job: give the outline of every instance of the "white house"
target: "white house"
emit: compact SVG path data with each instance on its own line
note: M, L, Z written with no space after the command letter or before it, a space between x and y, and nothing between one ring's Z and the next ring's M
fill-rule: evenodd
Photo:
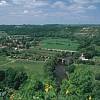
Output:
M79 58L80 60L85 61L89 60L90 59L86 59L83 53L82 54Z

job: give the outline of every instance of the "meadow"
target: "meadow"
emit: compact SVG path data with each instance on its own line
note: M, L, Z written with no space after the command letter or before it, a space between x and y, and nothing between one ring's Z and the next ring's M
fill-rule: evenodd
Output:
M52 56L58 53L55 51L49 51L42 48L41 50L40 46L36 47L32 47L28 50L26 51L32 54L35 54L47 56Z
M0 66L1 66L5 64L10 62L12 60L9 59L5 56L0 56ZM0 67L0 68L1 68L2 67Z
M1 71L3 68L5 70L7 68L13 68L17 70L23 70L27 73L30 78L35 79L42 79L44 75L43 69L44 63L43 61L33 61L21 60L17 60L13 59L9 61L7 57L1 57L3 58L1 61L0 59L0 67ZM5 60L3 60L4 58L5 58Z
M78 64L77 66L77 70L79 68L83 69L83 70L87 68L87 69L91 70L96 76L96 74L100 74L100 66L98 65L92 65L82 64Z
M20 90L17 90L15 91L16 95L15 100L20 100L20 97L24 98L21 100L28 100L29 97L26 97L26 95L34 83L35 79L36 80L44 81L45 80L44 75L44 67L43 69L45 62L41 61L34 61L30 60L32 61L24 60L20 60L12 59L8 60L10 59L4 56L1 56L0 59L0 70L5 70L9 68L12 68L18 71L22 71L26 72L28 76L28 80L26 81L25 82L21 87ZM2 100L1 96L0 99L1 100ZM5 99L9 100L8 98ZM20 96L18 95L21 94Z
M54 38L56 39L52 38L46 38L48 39L44 39L40 42L40 46L43 48L51 49L55 49L68 50L77 50L77 49L79 45L77 42L78 41L72 41L68 39L63 39L65 38L61 39L63 38Z

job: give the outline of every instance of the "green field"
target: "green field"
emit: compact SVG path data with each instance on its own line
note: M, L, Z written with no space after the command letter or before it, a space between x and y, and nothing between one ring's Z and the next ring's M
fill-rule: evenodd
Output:
M26 73L27 71L27 73L29 77L29 78L36 79L42 79L44 75L43 69L44 63L45 62L39 61L35 61L37 62L32 61L22 60L15 60L13 59L8 62L7 58L5 57L5 60L1 60L0 61L0 69L2 69L11 68L9 67L19 70L24 70ZM3 59L4 59L4 57L2 57Z
M4 56L0 56L0 66L10 62L11 60Z
M42 48L55 49L69 50L77 50L77 49L79 45L77 42L78 41L72 41L68 39L56 38L58 39L47 38L49 39L43 39L40 44L40 45Z
M95 75L100 73L100 66L98 65L91 65L83 64L79 64L78 63L77 68L82 68L83 70L87 68L91 70Z
M24 98L21 100L29 100L26 98L30 98L25 96L27 95L25 95L30 89L30 87L32 87L34 83L35 79L36 80L44 81L45 80L44 77L44 68L43 67L45 63L42 61L35 61L29 60L31 61L24 60L20 60L10 59L9 61L9 58L2 56L4 57L0 57L0 70L4 70L9 68L13 68L17 70L21 71L25 70L23 71L26 72L28 76L28 80L23 84L24 85L20 88L21 89L15 92L17 96L15 99L15 100L19 100L18 97L19 99L19 93L22 94L20 97L22 96ZM0 100L2 99L1 97Z
M32 47L28 50L26 51L32 54L36 54L46 56L53 56L59 52L54 51L50 51L43 49L38 48L40 47L33 48L35 47Z

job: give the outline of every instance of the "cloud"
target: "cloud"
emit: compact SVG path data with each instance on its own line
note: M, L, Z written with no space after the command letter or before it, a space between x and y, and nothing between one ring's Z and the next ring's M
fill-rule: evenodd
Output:
M10 11L9 16L25 16L23 17L28 16L47 16L47 14L41 10L34 10L36 9L32 10L26 10L28 9L24 10L23 10L15 12L11 12Z
M9 16L10 19L10 17L15 19L16 20L21 20L22 17L22 20L32 20L36 18L37 18L37 21L41 19L42 18L46 19L47 17L48 21L47 19L48 22L49 18L53 18L51 19L53 20L57 18L60 19L61 17L61 20L65 19L65 20L69 18L70 19L80 18L80 19L84 18L82 19L89 19L90 15L93 16L97 15L96 14L100 17L99 10L100 0L0 0L0 12L3 12L1 13L0 14L0 18L3 17L7 18L7 20ZM25 19L25 18L29 18L30 19ZM6 17L7 15L8 17ZM60 21L59 19L58 21Z
M25 15L29 16L33 16L31 15L36 16L40 15L41 17L41 13L42 15L47 15L45 13L44 11L44 14L43 14L42 13L42 10L45 10L43 9L45 6L49 6L49 2L48 4L47 0L6 0L6 1L10 6L9 7L5 7L6 11L6 13L7 13L11 16L25 16L23 15L27 16Z
M93 0L94 3L100 3L100 0Z
M26 7L31 7L29 8L33 7L37 7L44 6L48 5L48 2L44 0L12 0L13 4L18 5L20 5Z
M92 4L96 3L100 3L100 0L72 0L73 2L83 4L91 4L92 2Z
M68 7L66 8L70 11L76 13L81 13L85 12L86 8L84 6L77 4L73 4Z
M65 3L61 1L57 1L53 3L52 7L55 8L65 8Z
M100 2L100 0L72 0L72 3L74 4L71 5L73 9L76 9L76 11L80 11L87 12L89 10L94 10L98 8L94 5L97 3L99 4ZM76 6L76 7L75 8L75 6Z
M73 2L82 4L86 4L91 2L93 0L73 0Z
M5 6L9 4L5 1L5 0L1 0L0 2L0 6Z
M65 11L66 12L74 13L72 12L77 13L85 12L83 11L85 10L84 6L79 4L80 3L75 3L72 1L71 3L67 4L66 2L62 1L57 1L51 6L57 9L59 9L59 8Z
M25 3L25 0L12 0L13 4L18 4L16 5L21 4Z
M97 8L93 5L89 5L91 6L88 6L88 9L92 10Z
M23 13L26 14L30 11L27 10L24 10Z
M100 3L100 0L69 0L69 2L67 1L57 1L53 3L54 4L50 6L57 9L61 9L65 11L65 12L74 13L84 13L88 11L89 10L94 10L98 8L94 5L97 3Z

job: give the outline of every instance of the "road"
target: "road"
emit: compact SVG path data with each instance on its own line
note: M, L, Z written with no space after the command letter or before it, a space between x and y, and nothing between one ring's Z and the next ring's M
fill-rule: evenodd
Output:
M40 48L42 49L52 51L57 51L64 52L62 51L66 52L70 52L73 53L74 52L78 52L76 51L68 50L56 49L52 49L44 48Z

